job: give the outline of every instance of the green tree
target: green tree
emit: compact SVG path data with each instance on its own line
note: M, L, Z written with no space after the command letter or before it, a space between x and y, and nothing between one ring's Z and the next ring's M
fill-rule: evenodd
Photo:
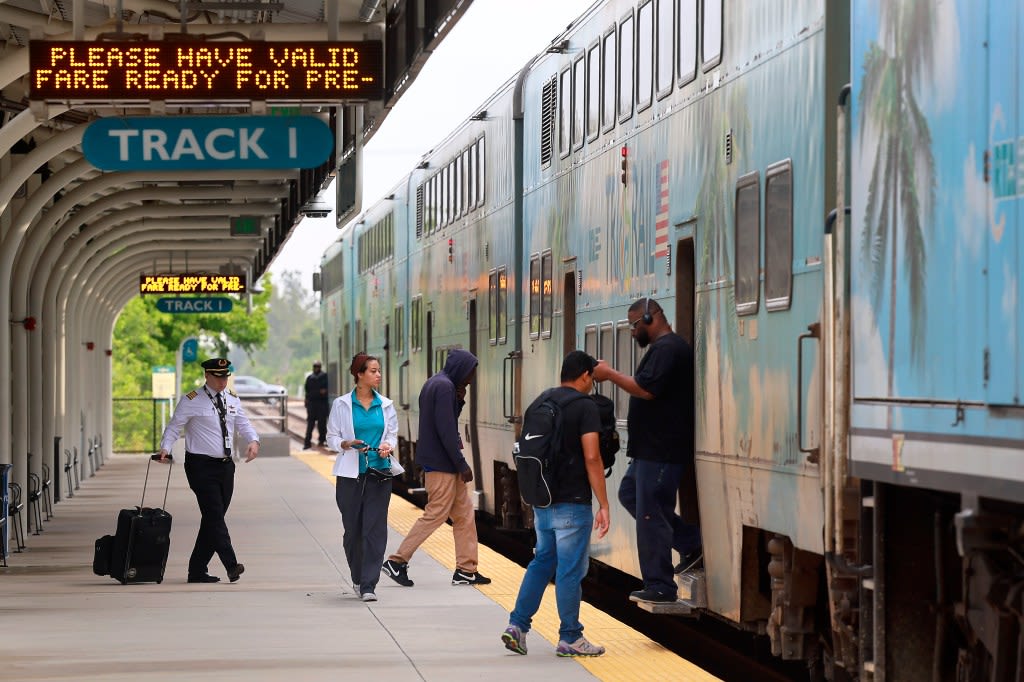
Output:
M264 292L252 295L251 310L248 304L248 295L231 295L234 305L231 313L187 314L176 315L160 312L155 305L159 297L141 296L131 300L121 312L115 325L113 347L114 449L120 451L148 450L152 447L153 431L153 406L149 399L152 393L152 368L156 366L175 366L177 351L182 341L191 335L200 339L202 356L226 356L229 344L248 351L265 345L268 335L267 312L273 289L268 280ZM188 387L200 380L202 375L197 363L183 367L182 387Z
M300 273L286 270L275 284L266 317L269 330L268 342L265 346L239 358L236 364L239 373L253 374L268 382L278 383L287 387L290 395L300 395L306 374L310 371L312 362L319 357L321 350L318 309L315 296L302 282Z

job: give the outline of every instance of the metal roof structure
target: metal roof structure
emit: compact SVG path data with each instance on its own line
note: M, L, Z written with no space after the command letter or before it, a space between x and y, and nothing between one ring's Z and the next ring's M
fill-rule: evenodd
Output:
M106 349L119 311L139 290L140 275L177 270L244 274L252 284L264 273L304 215L323 215L333 203L323 193L335 175L347 193L338 209L341 218L358 211L360 151L432 53L466 11L472 0L123 0L0 0L0 318L0 356L6 364L0 374L14 380L0 382L0 462L22 462L26 452L47 452L54 435L66 430L63 420L74 421L87 397L60 372L56 382L29 382L26 377L43 375L42 368L74 364L77 346ZM301 97L278 110L266 101L153 101L143 98L133 101L32 99L30 46L56 40L103 46L104 41L162 42L176 39L223 47L247 42L380 41L383 64L382 96L370 99L308 102ZM106 118L244 115L254 113L318 118L334 133L334 152L316 168L191 169L141 168L112 172L98 169L83 153L82 140L90 123ZM241 216L248 220L249 231L233 235L230 221ZM109 380L98 365L96 381ZM87 381L85 371L75 381Z

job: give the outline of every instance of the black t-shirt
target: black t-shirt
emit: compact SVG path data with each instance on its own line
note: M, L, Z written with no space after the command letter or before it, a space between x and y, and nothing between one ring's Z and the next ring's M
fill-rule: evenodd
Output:
M561 403L574 396L580 397L563 406L561 413L562 433L562 448L556 461L557 493L554 497L553 503L567 503L592 504L592 492L586 471L581 440L583 434L599 432L601 427L599 411L595 402L575 389L560 386L553 390L552 396Z
M631 458L670 462L687 462L694 457L694 360L692 348L684 339L673 332L664 335L653 342L637 368L634 378L638 385L655 396L652 400L631 396L627 422L629 439L627 456Z
M328 399L326 390L328 387L327 375L324 371L318 373L312 373L308 375L305 381L305 396L308 401L327 403ZM323 388L323 393L320 392Z

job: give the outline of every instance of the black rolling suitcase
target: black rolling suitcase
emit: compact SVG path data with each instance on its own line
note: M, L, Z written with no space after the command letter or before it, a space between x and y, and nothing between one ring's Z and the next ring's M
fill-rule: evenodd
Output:
M122 583L162 582L168 553L172 516L162 508L144 508L145 489L148 479L150 462L158 456L153 456L148 464L142 499L139 507L119 510L116 534L96 539L93 567L94 572L100 575L109 575ZM169 468L164 500L165 507L170 475Z

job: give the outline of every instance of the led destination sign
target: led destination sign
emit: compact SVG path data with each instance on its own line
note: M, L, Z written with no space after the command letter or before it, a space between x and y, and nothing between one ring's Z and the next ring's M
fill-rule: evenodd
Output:
M140 294L197 293L244 293L246 289L246 277L241 275L195 274L171 274L167 275L140 275Z
M37 100L260 100L319 101L380 99L383 91L383 59L381 41L319 42L194 42L172 41L102 42L30 41L30 98Z

